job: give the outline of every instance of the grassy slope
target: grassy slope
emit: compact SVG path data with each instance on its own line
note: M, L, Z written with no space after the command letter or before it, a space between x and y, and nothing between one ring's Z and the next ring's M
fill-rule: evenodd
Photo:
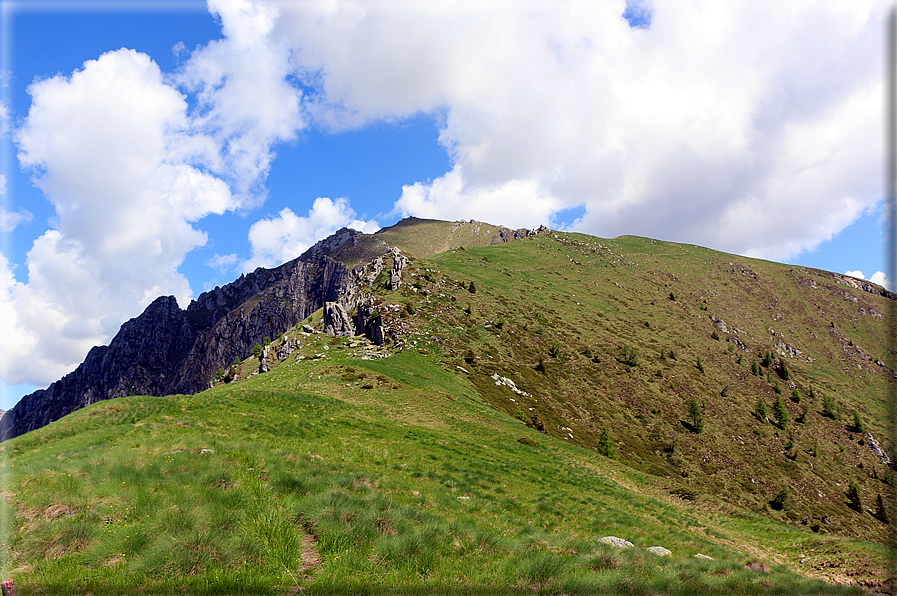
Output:
M124 398L91 406L51 425L2 445L8 457L0 470L9 484L4 520L11 530L6 567L25 593L283 593L300 583L307 593L407 592L494 593L504 590L585 593L601 588L627 592L742 593L838 591L787 572L849 580L882 579L888 552L884 547L841 535L863 536L862 523L883 535L876 519L843 506L844 475L854 473L867 495L890 488L868 475L878 468L845 425L818 415L821 394L832 393L844 410L860 406L873 433L884 434L874 420L883 379L847 349L878 350L875 322L855 314L860 305L885 310L859 291L857 304L825 289L815 302L855 346L844 346L800 300L802 275L785 266L725 256L702 249L629 238L608 241L566 235L447 253L426 261L400 292L382 294L383 306L395 304L394 321L409 330L399 354L366 361L353 340L314 336L272 372L191 396ZM812 382L817 398L805 425L791 424L798 447L817 443L816 457L800 451L793 462L781 452L786 432L750 416L757 394L772 400L771 384L750 374L750 358L775 344L767 326L812 357L815 363L787 362L794 382L807 393ZM724 333L714 341L708 315L721 316L749 347L739 366ZM692 395L704 404L705 431L698 436L683 426L685 400ZM593 451L600 427L610 428L621 465ZM781 513L767 508L772 489L784 483L792 487L792 499ZM626 538L641 548L621 553L595 543L608 533ZM533 398L509 392L486 375L494 371L511 378ZM549 437L528 428L513 416L531 417L530 408L544 420ZM629 367L616 359L622 344L639 347L638 365ZM813 534L796 521L807 514L834 520ZM670 548L674 557L659 559L642 549L655 544ZM783 321L766 308L773 286ZM747 561L763 561L772 573L742 569ZM410 302L417 314L400 319L397 311ZM698 551L718 558L710 563L692 558ZM478 289L472 294L457 282L472 280ZM785 399L794 420L800 406ZM718 396L723 384L731 385L728 399ZM832 496L813 500L809 488ZM740 274L748 266L759 279Z

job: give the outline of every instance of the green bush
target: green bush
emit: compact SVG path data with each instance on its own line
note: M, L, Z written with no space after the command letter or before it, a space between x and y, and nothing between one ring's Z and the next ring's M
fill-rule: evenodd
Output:
M554 340L548 350L549 355L553 358L559 357L560 353L560 346L558 342Z
M780 510L784 509L787 504L789 496L789 491L787 487L783 487L778 491L777 491L769 503L771 508L776 510Z
M861 416L858 411L853 411L853 425L852 430L858 433L864 433L864 424Z
M790 398L792 402L796 403L800 403L801 397L799 390L796 388L794 388L791 393Z
M782 402L781 395L777 394L774 406L774 414L777 424L781 429L785 430L789 422L789 416L787 410Z
M251 354L252 356L257 357L262 353L263 347L261 344L256 344L253 348Z
M637 366L638 362L638 352L636 348L628 346L622 346L620 349L620 356L618 360L622 363L631 366Z
M693 432L698 433L702 432L703 428L703 414L700 406L693 396L688 403L688 407L687 416Z
M848 502L848 506L858 512L863 513L861 489L855 480L851 480L846 495Z
M609 432L606 427L603 427L599 438L597 448L600 455L611 458L615 456L613 443L612 443Z
M762 396L757 398L754 414L761 422L767 420L767 410L765 402Z
M755 376L760 376L760 368L758 364L756 359L752 359L751 370L752 374Z
M825 395L823 398L823 410L822 412L823 416L827 417L833 420L840 420L841 417L840 412L833 398L829 395Z

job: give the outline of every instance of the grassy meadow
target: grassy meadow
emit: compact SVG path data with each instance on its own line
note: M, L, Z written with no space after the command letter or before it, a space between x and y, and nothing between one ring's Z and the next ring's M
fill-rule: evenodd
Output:
M857 308L887 312L871 295L838 287L806 297L801 279L823 279L785 266L644 239L601 240L563 233L488 247L456 249L413 262L399 291L371 288L380 311L399 339L378 349L361 340L287 330L302 346L269 372L253 376L257 358L240 362L238 379L191 396L127 397L93 404L43 428L1 444L3 577L14 577L19 594L717 594L861 594L860 585L883 590L894 551L885 545L890 528L868 510L879 492L892 499L891 478L849 426L855 410L879 440L885 439L884 396L889 383L871 358L882 357L881 320L859 314ZM804 357L787 357L787 379L774 364L750 366L781 342L800 350ZM855 512L844 497L850 479L860 484L867 507ZM635 547L618 549L598 542L604 535L625 538ZM822 415L825 395L834 397L840 420ZM783 425L772 413L779 394L790 419ZM688 405L693 400L701 410L700 433ZM672 556L662 557L645 550L653 545L668 548ZM757 399L766 400L769 417L756 416ZM789 494L778 509L773 496L784 486ZM511 379L518 391L495 381L493 373ZM709 315L725 320L729 334L713 323Z

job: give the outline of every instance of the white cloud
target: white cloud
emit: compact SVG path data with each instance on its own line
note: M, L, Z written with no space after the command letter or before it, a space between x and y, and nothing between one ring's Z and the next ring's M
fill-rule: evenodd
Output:
M728 251L785 259L817 245L847 226L880 195L881 33L885 1L831 1L806 4L739 1L713 5L697 1L652 1L650 29L632 29L623 17L626 2L568 2L562 8L542 2L489 2L364 3L351 0L301 3L271 0L282 14L274 30L291 40L295 64L321 95L307 100L308 114L336 130L428 111L444 115L441 139L453 159L453 169L430 183L409 183L395 207L402 213L450 219L483 212L498 223L537 225L561 208L586 207L577 229L601 235L637 234L705 244Z
M869 281L892 291L893 285L884 272L878 271L870 277Z
M272 32L278 13L277 8L247 0L208 0L210 12L220 17L225 38L213 41L193 53L173 79L197 96L198 105L193 114L192 128L200 134L201 144L191 137L182 149L188 155L201 159L211 170L231 181L243 205L252 206L264 199L263 183L274 155L272 147L275 143L293 139L297 131L305 126L300 109L301 92L286 80L291 71L289 46L282 40L273 37Z
M15 136L21 165L33 170L36 183L57 210L53 228L39 237L26 257L27 283L14 280L11 264L3 259L0 311L6 313L0 355L0 375L6 383L48 384L74 368L93 345L108 343L125 319L137 315L158 295L174 294L183 307L193 294L185 277L177 270L188 252L206 243L207 235L193 224L207 215L251 207L264 198L263 184L273 157L272 144L291 139L303 124L299 111L300 92L287 82L290 49L270 37L277 10L242 0L210 0L210 10L220 18L225 37L191 53L175 75L164 75L148 55L122 48L88 61L73 74L35 81L28 89L33 99L27 117ZM0 226L9 228L27 220L27 214L1 212ZM8 120L5 108L0 113L0 126ZM218 257L217 266L226 266L227 257ZM187 97L197 100L191 109Z
M242 269L247 272L259 267L274 267L299 256L316 242L341 228L346 227L367 233L374 233L380 228L376 221L360 221L345 198L340 198L335 201L328 198L317 198L306 217L297 216L290 208L283 208L276 217L261 220L250 226L249 237L253 256L243 264Z
M220 255L216 253L212 258L207 261L207 265L222 272L230 271L238 261L238 256L234 253L226 255Z
M889 290L892 290L892 283L887 277L885 273L881 271L878 271L867 280ZM845 272L846 275L860 279L865 280L867 279L861 270L857 270L853 271L849 271Z

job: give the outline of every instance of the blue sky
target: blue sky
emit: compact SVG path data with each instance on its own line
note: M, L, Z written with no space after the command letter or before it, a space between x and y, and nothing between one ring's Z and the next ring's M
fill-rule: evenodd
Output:
M631 234L704 245L713 249L883 279L881 207L881 30L885 2L822 2L807 7L763 6L737 0L712 9L701 3L665 1L429 3L265 0L156 1L0 0L0 124L3 132L0 156L0 287L0 409L74 369L92 345L107 344L122 322L140 313L156 295L174 294L183 307L196 295L258 266L276 266L343 225L373 231L408 215L446 219L478 219L515 227L551 226L608 237Z

